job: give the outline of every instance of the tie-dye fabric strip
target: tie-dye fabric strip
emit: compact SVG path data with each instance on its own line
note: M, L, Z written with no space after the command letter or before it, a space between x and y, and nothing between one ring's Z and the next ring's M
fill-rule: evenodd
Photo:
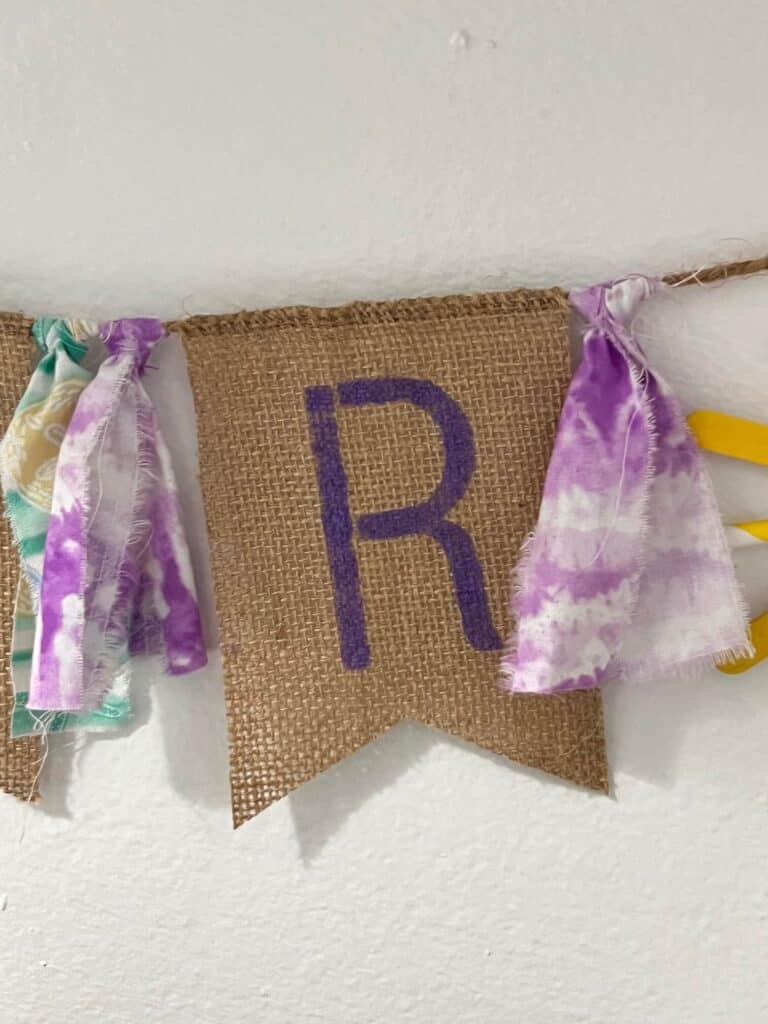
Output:
M14 691L14 709L11 720L12 738L33 734L40 729L37 717L27 709L36 615L39 605L44 549L50 515L55 474L60 445L79 398L94 374L81 363L96 347L103 348L97 324L84 321L42 317L32 326L32 335L42 355L18 408L0 445L0 479L5 496L6 510L20 555L22 571L16 600L12 644L11 674ZM58 715L47 725L54 731L73 727L92 729L109 728L120 724L131 711L127 701L120 693L110 693L103 706L85 715Z
M160 321L139 318L103 323L100 332L108 353L91 385L81 395L60 450L47 537L28 704L35 712L88 711L99 708L116 679L123 677L130 653L163 651L168 674L179 675L196 670L207 662L195 588L170 457L142 379L153 347L166 335Z
M637 276L570 295L572 304L586 321L583 359L574 376L564 406L547 475L538 523L520 562L513 605L518 627L502 662L505 687L515 692L548 693L595 687L611 680L661 678L727 662L750 652L747 618L707 469L678 404L664 381L652 371L630 328L638 305L662 283Z

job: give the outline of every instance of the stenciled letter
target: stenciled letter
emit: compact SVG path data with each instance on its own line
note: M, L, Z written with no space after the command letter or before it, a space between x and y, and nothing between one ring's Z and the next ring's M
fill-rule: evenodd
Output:
M348 487L340 450L332 389L326 386L306 388L305 399L321 502L321 513L333 585L342 660L347 669L363 669L371 662L357 560L353 544L354 527L363 540L391 540L417 534L428 535L440 545L448 560L464 632L470 644L477 650L498 650L503 646L491 620L485 589L483 573L471 538L465 529L445 518L464 495L475 467L474 441L470 424L460 407L445 391L428 381L410 378L375 378L355 380L338 385L338 401L343 406L383 405L404 400L424 410L438 426L443 444L444 462L442 478L428 499L416 505L363 515L353 524L348 501Z

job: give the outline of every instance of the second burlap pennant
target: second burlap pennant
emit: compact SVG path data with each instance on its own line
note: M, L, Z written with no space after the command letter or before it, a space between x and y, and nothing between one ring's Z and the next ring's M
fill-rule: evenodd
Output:
M292 308L222 317L194 317L173 326L184 338L199 421L200 455L225 670L234 821L236 826L404 719L419 720L519 762L595 789L608 788L600 695L594 692L551 697L509 696L498 685L501 640L508 632L509 579L522 542L534 523L558 413L569 378L567 302L562 292L551 290L354 305L335 309Z

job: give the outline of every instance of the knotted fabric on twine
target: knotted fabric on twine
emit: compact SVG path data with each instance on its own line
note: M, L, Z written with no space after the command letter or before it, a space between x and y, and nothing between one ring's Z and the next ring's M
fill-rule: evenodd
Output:
M60 450L47 537L28 706L37 711L87 711L99 707L132 653L164 651L167 673L177 676L198 669L207 661L193 578L170 457L151 401L141 381L153 346L166 335L161 322L151 319L130 319L104 323L100 331L108 353L93 382L81 395Z
M513 604L518 630L502 662L506 688L516 692L547 693L592 688L615 679L639 680L680 673L725 662L750 651L747 620L708 472L679 405L663 380L651 370L643 352L630 330L639 303L663 284L637 276L571 294L571 303L587 322L582 361L574 376L561 415L536 529L521 559Z
M33 323L31 333L42 355L0 445L0 472L7 510L22 567L14 610L11 664L14 704L11 720L11 736L15 738L40 731L37 717L27 710L28 693L35 632L35 617L39 607L44 551L50 515L57 462L61 443L82 392L94 375L81 362L95 347L102 348L97 323L42 317ZM102 707L86 714L58 715L47 724L53 732L68 728L105 728L119 725L129 712L128 702L117 695L111 695Z

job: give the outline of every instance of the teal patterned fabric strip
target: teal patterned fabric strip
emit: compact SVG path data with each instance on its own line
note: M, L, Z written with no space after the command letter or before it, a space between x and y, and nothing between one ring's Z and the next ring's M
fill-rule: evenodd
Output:
M111 729L120 726L130 714L127 687L121 681L107 694L101 707L86 714L41 715L26 709L32 667L36 617L39 605L45 545L50 517L54 482L61 442L80 397L93 378L92 372L80 364L95 345L102 346L98 323L42 317L33 324L32 334L42 355L5 435L0 443L0 480L5 498L5 508L20 557L22 571L16 602L12 640L11 675L15 698L15 708L11 721L11 738L51 731L79 728L90 729Z

